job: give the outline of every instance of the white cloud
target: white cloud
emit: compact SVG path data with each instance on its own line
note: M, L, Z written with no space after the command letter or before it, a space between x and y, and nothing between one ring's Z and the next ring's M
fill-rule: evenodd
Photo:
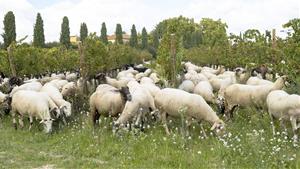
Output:
M123 30L130 33L131 24L135 24L139 33L144 25L150 32L158 22L167 18L181 15L194 18L197 23L203 17L208 17L216 19L220 18L228 24L228 32L238 33L240 31L244 31L249 28L257 28L263 31L272 28L281 29L281 25L291 19L296 17L300 17L300 9L298 0L213 0L209 1L199 0L189 0L184 3L181 1L174 1L140 0L61 0L49 6L44 7L40 9L32 5L26 0L0 0L0 16L4 16L7 11L12 10L16 17L17 36L20 38L29 35L29 41L32 40L33 25L35 21L36 13L40 12L43 17L46 41L55 41L59 40L60 29L63 16L68 16L70 24L71 35L79 34L80 22L86 22L90 32L96 32L99 34L102 22L106 22L108 33L113 33L117 23L121 23ZM3 33L3 23L1 20L0 25L0 33Z

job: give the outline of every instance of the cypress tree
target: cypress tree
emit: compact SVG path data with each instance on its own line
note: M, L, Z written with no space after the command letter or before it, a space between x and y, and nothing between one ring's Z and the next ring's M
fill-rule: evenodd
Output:
M145 28L145 26L142 30L142 49L147 49L148 45L148 37L147 32Z
M153 35L153 45L155 49L157 49L159 45L159 36L156 30L155 32L154 30Z
M137 33L134 23L132 26L130 40L129 42L130 46L136 48L138 44Z
M118 44L123 44L123 34L121 24L117 24L116 29L115 35L116 35L115 43Z
M70 34L69 21L67 17L65 15L63 18L63 21L61 25L60 43L67 47L68 49L70 46Z
M86 24L84 23L82 23L80 27L80 39L82 42L87 38L88 34L88 29Z
M107 31L105 22L103 22L102 25L101 32L101 36L100 37L101 41L105 44L108 44L107 33Z
M36 18L36 22L34 28L33 41L33 45L37 47L44 47L45 45L45 38L44 34L43 21L41 16L40 13L38 13Z
M4 33L2 35L4 43L4 47L5 49L14 41L16 41L16 30L15 21L15 17L12 11L9 11L4 17L4 22L3 20L4 28Z

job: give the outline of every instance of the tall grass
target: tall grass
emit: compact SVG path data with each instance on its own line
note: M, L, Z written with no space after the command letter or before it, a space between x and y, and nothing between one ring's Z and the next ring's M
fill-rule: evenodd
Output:
M172 132L171 137L166 135L160 122L149 125L144 133L124 132L119 135L113 135L111 129L111 119L102 118L100 126L94 129L92 126L90 118L85 113L80 115L66 127L57 130L53 134L49 135L43 133L38 126L38 122L34 123L35 127L30 131L26 128L30 125L26 121L24 129L13 130L11 117L5 116L0 121L0 168L81 168L175 168L267 168L299 168L300 164L300 154L298 145L294 144L291 139L292 133L287 136L282 133L277 124L278 135L273 136L268 115L262 116L254 110L250 109L240 109L233 120L226 123L227 134L221 138L216 137L209 130L209 126L205 125L206 132L209 136L206 140L200 132L200 127L197 123L193 123L190 132L190 136L184 137L181 133L181 119L169 119L168 124Z

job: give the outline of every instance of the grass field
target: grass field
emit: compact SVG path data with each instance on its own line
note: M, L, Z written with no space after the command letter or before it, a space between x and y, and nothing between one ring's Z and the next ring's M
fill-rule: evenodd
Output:
M249 109L245 110L240 109L234 120L227 123L227 133L222 139L211 135L205 140L199 130L199 125L195 123L192 128L190 133L191 137L182 137L181 130L180 120L170 122L172 135L168 137L165 134L162 126L159 122L151 126L143 133L124 132L119 136L112 135L111 128L108 120L103 119L99 127L94 130L90 122L90 118L85 115L81 115L67 127L61 129L50 135L44 134L36 122L34 129L28 132L28 122L24 124L27 128L16 130L12 127L11 118L7 116L3 117L0 122L0 168L114 168L198 168L289 168L300 168L299 147L291 141L291 132L288 138L280 132L273 138L270 126L270 120L266 114L263 118L253 110ZM210 126L206 125L208 135Z

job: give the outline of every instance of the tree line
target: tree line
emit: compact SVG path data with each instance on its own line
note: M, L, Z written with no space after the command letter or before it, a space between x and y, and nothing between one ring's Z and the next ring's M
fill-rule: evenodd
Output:
M3 48L5 49L14 41L16 41L16 30L15 17L12 11L10 11L5 14L3 24L4 22L4 32L2 36L4 41ZM41 14L37 12L36 20L34 25L33 34L33 41L32 45L36 47L42 47L40 48L46 47L45 40L43 20ZM148 34L144 26L142 30L141 39L141 43L139 46L138 39L138 35L134 23L132 26L130 39L129 42L130 46L136 48L140 48L144 50L148 48ZM64 16L62 20L60 37L58 42L63 45L67 48L70 48L72 45L70 41L70 33L69 20L67 16ZM117 44L123 44L123 32L121 24L116 25L115 37L116 35L115 42ZM103 21L99 38L104 44L108 44L106 24ZM88 29L87 24L83 22L80 26L80 41L84 41L88 34Z

